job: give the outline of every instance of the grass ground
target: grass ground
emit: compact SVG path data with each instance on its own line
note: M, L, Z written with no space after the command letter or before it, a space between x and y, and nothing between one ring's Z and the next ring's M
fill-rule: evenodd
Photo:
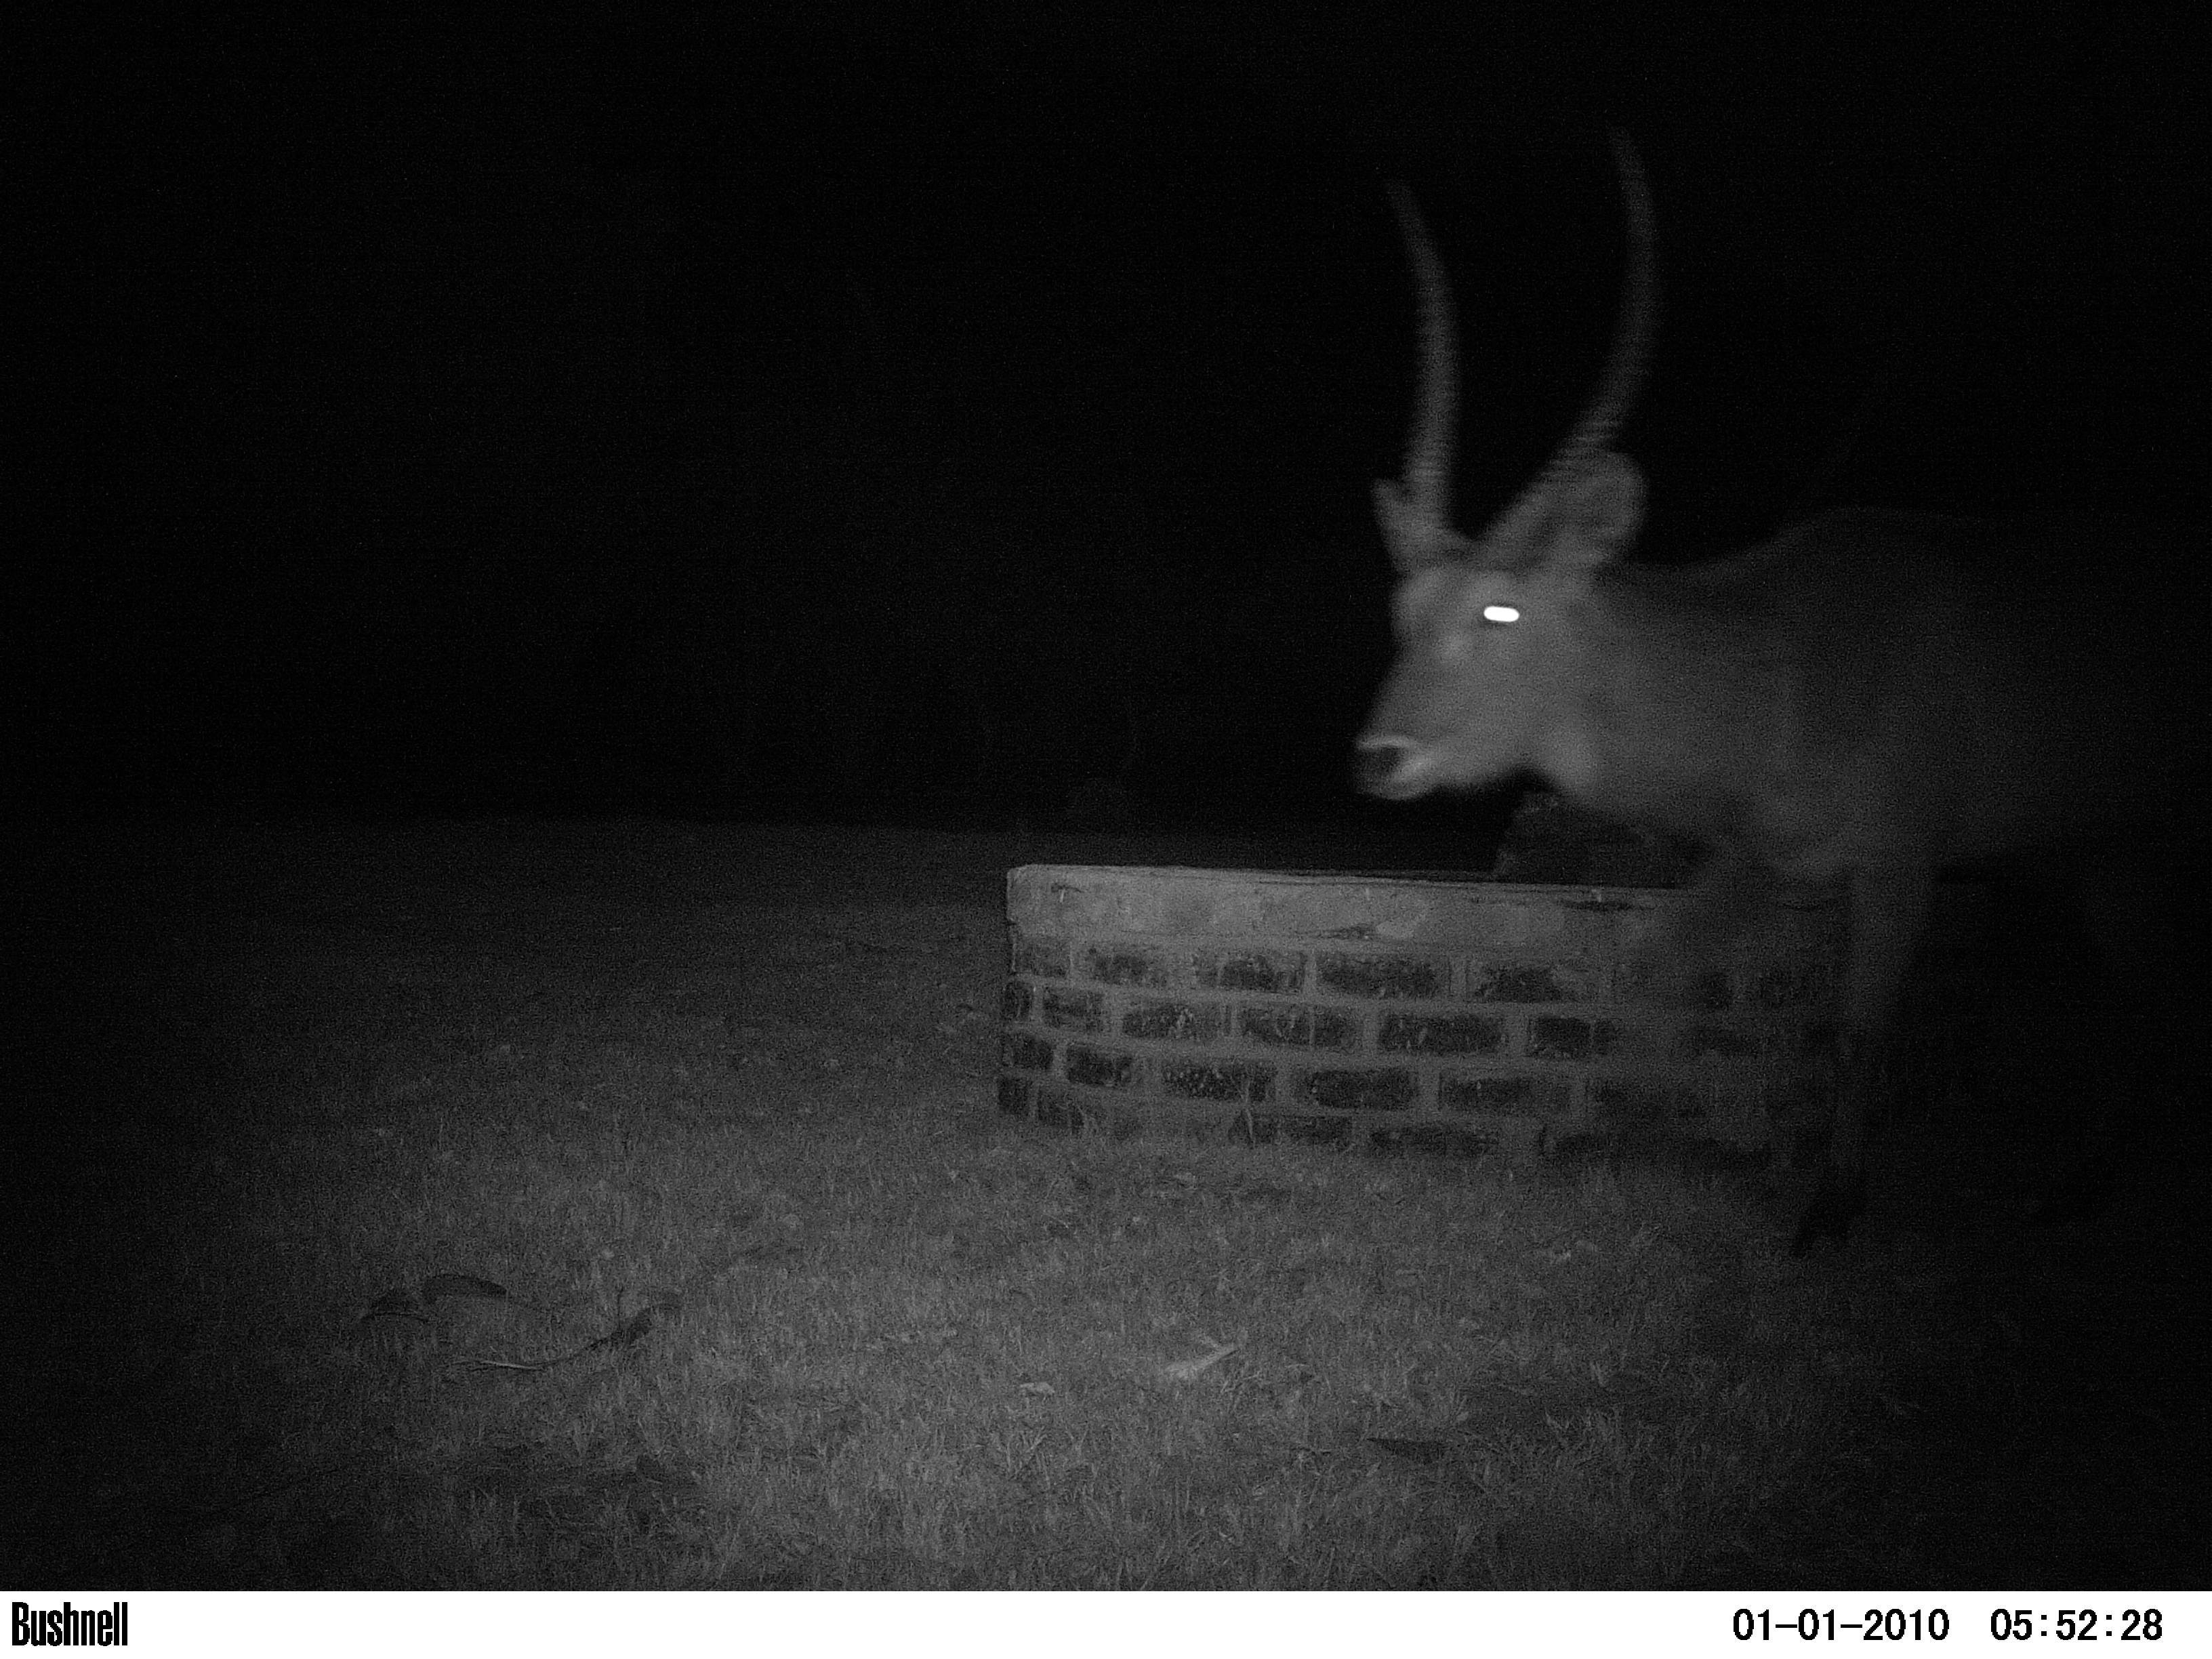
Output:
M2039 1174L2032 1152L1921 1138L1891 1148L1851 1249L1796 1263L1782 1254L1787 1197L1760 1175L1600 1161L1521 1168L1304 1151L1044 1139L992 1113L1003 868L1020 857L1164 856L1162 849L882 832L506 825L83 837L23 864L34 899L11 1066L7 1471L0 1579L100 1587L2203 1587L2209 1579L2203 1465L2206 1285L2189 1170L2150 1170L2095 1229L2031 1233L2017 1219ZM1180 848L1188 861L1248 861L1253 849Z

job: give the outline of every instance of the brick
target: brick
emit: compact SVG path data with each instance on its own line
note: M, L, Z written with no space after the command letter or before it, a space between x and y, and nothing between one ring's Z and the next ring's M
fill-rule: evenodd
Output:
M1494 1054L1503 1047L1502 1021L1487 1015L1390 1013L1382 1016L1377 1026L1376 1048L1382 1052L1445 1054Z
M1350 1145L1359 1132L1358 1126L1345 1115L1322 1117L1301 1115L1255 1115L1247 1121L1247 1131L1253 1144L1267 1144L1281 1141L1293 1144L1342 1146Z
M1449 976L1449 964L1431 958L1401 954L1359 954L1323 953L1316 958L1316 981L1319 988L1342 995L1370 999L1393 998L1438 1000L1448 994Z
M1048 987L1044 994L1041 1022L1048 1027L1091 1034L1103 1033L1106 1028L1103 994Z
M1300 1093L1313 1104L1331 1110L1401 1112L1412 1109L1419 1103L1420 1090L1418 1074L1406 1066L1361 1069L1315 1069L1305 1075Z
M1512 1116L1563 1116L1571 1109L1571 1085L1565 1077L1556 1075L1540 1075L1525 1072L1475 1073L1447 1069L1438 1078L1438 1105L1449 1111Z
M1194 977L1200 988L1295 995L1304 990L1308 960L1304 951L1254 951L1237 953L1200 951L1193 957Z
M1704 1102L1693 1089L1653 1081L1607 1079L1595 1082L1590 1093L1594 1113L1601 1123L1619 1127L1647 1126L1700 1119L1706 1115Z
M1582 1060L1605 1058L1615 1049L1620 1028L1612 1021L1551 1015L1535 1016L1530 1020L1528 1053L1530 1058Z
M1229 1030L1228 1011L1222 1005L1172 1000L1147 1000L1133 1003L1124 1011L1121 1023L1121 1036L1139 1039L1208 1043L1218 1042Z
M1135 1086L1140 1077L1141 1068L1136 1055L1121 1051L1102 1048L1088 1043L1070 1042L1065 1054L1066 1075L1069 1082L1096 1087L1125 1089Z
M1748 1058L1762 1051L1764 1046L1758 1033L1738 1027L1719 1025L1704 1022L1692 1022L1679 1032L1677 1049L1686 1059L1723 1059Z
M1082 976L1087 980L1114 986L1165 988L1175 983L1172 968L1165 952L1130 947L1091 947L1082 956Z
M1206 1063L1169 1061L1159 1066L1162 1091L1180 1099L1211 1102L1241 1102L1247 1098L1256 1073L1266 1069L1247 1062L1220 1062Z
M1581 962L1536 963L1477 961L1468 964L1467 996L1468 1000L1531 1004L1593 1001L1598 997L1602 975L1594 965Z
M1013 974L1064 979L1069 977L1069 954L1067 942L1016 933L1010 939L1010 969Z

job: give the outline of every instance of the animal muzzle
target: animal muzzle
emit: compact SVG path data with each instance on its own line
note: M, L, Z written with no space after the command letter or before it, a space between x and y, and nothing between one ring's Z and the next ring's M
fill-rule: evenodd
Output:
M1395 734L1363 736L1356 745L1355 777L1361 792L1385 799L1402 800L1418 798L1436 787L1434 750L1411 738Z

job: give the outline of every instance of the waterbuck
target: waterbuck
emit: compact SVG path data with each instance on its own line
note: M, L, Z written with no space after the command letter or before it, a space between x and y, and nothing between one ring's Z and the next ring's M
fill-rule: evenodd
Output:
M1729 558L1673 569L1625 561L1641 522L1645 486L1635 465L1611 447L1644 370L1655 314L1651 198L1633 149L1614 138L1631 252L1615 339L1595 393L1536 478L1478 536L1453 528L1451 479L1459 372L1452 303L1441 260L1408 191L1391 191L1416 283L1421 371L1402 477L1376 483L1376 512L1399 579L1392 606L1398 655L1358 744L1361 787L1391 800L1532 775L1583 807L1695 842L1705 854L1671 954L1711 946L1779 888L1829 887L1848 896L1847 945L1834 1036L1838 1103L1819 1187L1793 1243L1801 1255L1824 1235L1842 1241L1864 1201L1863 1142L1888 1028L1939 871L1956 864L2176 823L2196 809L2206 749L2202 611L2159 610L2124 591L2147 561L2141 547L2081 527L2033 529L1888 512L1834 511ZM2118 900L2099 897L2094 919L2108 921Z

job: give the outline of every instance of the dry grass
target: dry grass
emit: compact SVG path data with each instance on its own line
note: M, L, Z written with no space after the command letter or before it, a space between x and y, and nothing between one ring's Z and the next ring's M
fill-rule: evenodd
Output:
M1929 1584L2012 1560L2082 1583L2174 1573L2196 1491L2170 1474L2187 1426L2117 1352L2188 1299L2123 1308L2078 1243L2020 1256L2005 1173L1898 1182L1849 1255L1796 1265L1778 1254L1775 1198L1752 1177L1634 1165L1519 1170L1308 1151L1058 1141L1002 1132L988 1113L1005 847L951 837L507 828L223 837L188 849L112 841L49 863L40 1031L19 1097L39 1133L17 1187L25 1270L10 1285L11 1375L27 1448L0 1563L9 1582L96 1586L1277 1588ZM2115 1413L2076 1432L2132 1508L2106 1510L2081 1450L2020 1476L2053 1412ZM2100 1362L2069 1370L2056 1349L2106 1319ZM2061 1259L2082 1276L2071 1291L2037 1276Z

